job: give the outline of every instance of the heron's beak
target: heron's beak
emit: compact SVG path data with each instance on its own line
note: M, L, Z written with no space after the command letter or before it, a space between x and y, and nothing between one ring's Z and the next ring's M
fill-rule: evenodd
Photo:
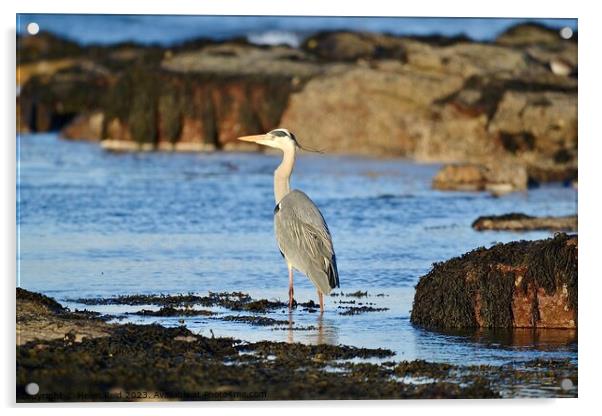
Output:
M238 140L249 142L251 142L261 144L266 144L266 141L269 140L266 134L260 134L262 135L257 135L243 136L238 138Z

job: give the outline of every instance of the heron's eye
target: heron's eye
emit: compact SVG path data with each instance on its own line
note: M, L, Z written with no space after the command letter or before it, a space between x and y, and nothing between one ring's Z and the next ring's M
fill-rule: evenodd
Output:
M287 136L286 132L279 130L274 130L269 133L272 135L278 137L287 137L288 135Z

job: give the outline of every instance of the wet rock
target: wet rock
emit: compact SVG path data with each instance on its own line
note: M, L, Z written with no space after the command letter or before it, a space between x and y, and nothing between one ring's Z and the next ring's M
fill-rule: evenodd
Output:
M343 310L338 314L344 316L355 315L364 313L369 312L381 312L389 310L389 308L381 308L369 306L340 306L337 308Z
M230 321L246 323L256 326L263 326L286 325L293 325L295 322L290 322L286 320L276 320L276 319L259 316L244 316L239 315L235 316L227 316L219 317L218 319L226 321Z
M321 344L315 345L307 345L299 343L292 343L261 341L254 343L244 344L238 347L242 351L253 351L261 355L267 356L274 355L283 359L290 360L305 360L315 358L317 355L321 361L359 358L381 357L380 358L390 357L394 355L392 350L380 348L375 349L367 348L358 348L350 346L340 345Z
M556 328L577 328L577 237L558 233L554 238L534 241L522 241L496 245L488 249L480 248L453 259L435 264L429 273L421 278L416 288L411 318L412 323L430 328L513 327Z
M66 342L80 342L85 338L91 338L107 336L111 327L105 323L103 319L96 314L85 311L71 312L53 299L43 295L17 287L16 296L16 313L17 345L22 345L35 340L62 340Z
M87 305L153 305L162 306L166 312L172 312L176 313L179 309L199 305L206 307L221 307L236 311L245 311L259 313L265 313L277 309L288 307L288 303L274 300L260 299L252 299L248 294L240 292L209 292L208 295L183 294L173 295L124 295L106 298L85 298L71 299L71 301Z
M367 297L369 292L365 291L357 290L359 291L342 294L343 295L349 297L354 297L358 298Z
M401 361L394 369L396 375L400 377L408 376L408 375L416 377L421 376L441 378L449 374L451 370L453 370L455 366L443 363L432 363L421 360L416 360L414 361Z
M469 164L449 165L444 166L435 176L432 184L434 189L443 190L474 191L488 190L497 194L511 192L526 189L528 182L527 171L525 167L516 163L491 163L487 165Z
M478 231L489 230L499 230L522 231L541 230L564 231L577 231L577 215L558 217L535 217L519 213L512 213L496 216L484 216L480 217L472 223L472 227Z
M216 314L212 311L206 310L202 310L187 308L176 308L169 306L160 308L159 310L150 310L144 309L130 314L145 316L168 317L187 316L187 317L194 316L212 316Z
M384 349L370 349L339 345L307 345L295 343L267 342L246 343L232 338L205 337L193 333L184 327L168 328L157 325L108 325L100 323L106 331L100 336L84 336L72 327L58 337L46 338L36 322L43 320L42 328L59 324L63 326L79 319L55 301L42 295L17 289L17 330L35 333L34 337L17 345L16 393L18 402L59 402L199 400L236 400L434 398L483 398L520 396L523 390L532 392L535 386L552 391L552 396L564 395L574 398L577 394L577 367L570 361L537 361L499 366L459 366L421 361L384 362L376 364L358 361L359 359L392 357L394 352ZM563 394L550 388L566 378L570 378L574 386ZM40 387L39 395L27 395L26 387L33 379ZM178 300L191 301L194 295L181 295ZM143 301L142 297L129 297L130 302ZM88 319L88 326L97 326L97 320ZM229 297L245 298L231 293Z

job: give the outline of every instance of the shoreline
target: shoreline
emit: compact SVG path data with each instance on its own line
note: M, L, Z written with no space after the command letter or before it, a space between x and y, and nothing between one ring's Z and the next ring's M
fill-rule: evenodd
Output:
M457 365L419 360L402 361L390 350L324 344L314 345L269 341L245 342L231 338L207 337L193 333L184 327L167 328L156 324L146 325L106 323L107 316L87 311L71 311L46 296L17 288L17 349L17 402L77 401L233 400L467 398L522 397L534 386L539 386L550 397L577 397L577 365L567 360L534 360L524 363L508 363L500 366L484 365ZM217 296L216 302L229 301L232 311L250 304L260 307L271 307L261 300L241 303L234 299ZM26 385L34 380L41 388L38 396L27 395ZM576 386L565 392L559 387L567 377ZM364 360L377 357L383 360L379 365ZM172 300L182 306L182 298Z

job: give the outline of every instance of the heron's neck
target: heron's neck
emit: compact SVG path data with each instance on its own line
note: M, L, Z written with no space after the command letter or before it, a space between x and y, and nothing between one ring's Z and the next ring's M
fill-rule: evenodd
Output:
M276 204L280 202L282 198L290 192L290 177L292 173L295 161L295 147L283 149L283 160L274 173L274 193Z

